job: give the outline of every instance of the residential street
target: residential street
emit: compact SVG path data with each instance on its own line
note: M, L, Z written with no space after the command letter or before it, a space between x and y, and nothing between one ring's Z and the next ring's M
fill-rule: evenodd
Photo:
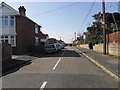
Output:
M40 57L34 60L32 60L32 63L23 67L18 70L17 69L12 71L8 74L2 77L2 82L3 88L35 88L39 90L43 90L39 88L118 88L118 82L109 76L101 70L91 62L85 57L77 52L75 48L74 50L74 47L66 47L66 48L59 52L58 53L48 54L43 57Z

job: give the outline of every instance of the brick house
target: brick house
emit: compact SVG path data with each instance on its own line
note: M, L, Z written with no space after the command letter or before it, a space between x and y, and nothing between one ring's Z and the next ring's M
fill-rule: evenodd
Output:
M59 41L54 38L49 38L46 43L49 44L50 44L59 43L57 42Z
M10 6L3 2L0 5L0 31L1 29L0 36L0 42L7 42L12 45L12 50L13 54L24 54L28 52L39 52L39 53L43 51L43 48L47 38L48 38L48 35L43 34L41 30L41 26L36 23L26 16L26 8L25 10L24 6L20 6L19 9L19 13L18 11L14 9Z

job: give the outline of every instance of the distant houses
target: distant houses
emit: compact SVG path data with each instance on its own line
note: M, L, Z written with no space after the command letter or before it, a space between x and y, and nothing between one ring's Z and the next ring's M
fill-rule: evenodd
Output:
M53 44L59 42L54 38L49 38L46 43L49 44Z
M26 10L23 5L19 7L19 11L18 11L14 9L10 6L3 2L0 5L0 32L1 30L0 35L0 42L7 42L12 45L12 50L13 54L24 54L30 52L41 53L43 51L45 43L46 42L48 38L48 34L43 34L41 30L41 28L42 26L38 24L26 16Z
M52 44L56 43L65 44L65 42L60 39L61 40L58 40L54 38L49 38L46 42L46 44Z

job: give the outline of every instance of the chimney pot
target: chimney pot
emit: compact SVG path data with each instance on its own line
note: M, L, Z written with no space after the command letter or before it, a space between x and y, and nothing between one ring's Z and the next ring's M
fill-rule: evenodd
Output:
M26 8L25 10L24 6L20 6L19 9L18 7L20 15L25 16L26 16Z

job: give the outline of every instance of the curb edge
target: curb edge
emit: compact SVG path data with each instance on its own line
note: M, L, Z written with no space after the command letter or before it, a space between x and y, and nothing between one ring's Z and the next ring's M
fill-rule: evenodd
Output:
M80 52L80 53L86 57L93 63L97 66L103 71L113 78L118 81L120 78L112 72L109 70L104 66L94 59L82 52L76 48L75 47L76 50Z

